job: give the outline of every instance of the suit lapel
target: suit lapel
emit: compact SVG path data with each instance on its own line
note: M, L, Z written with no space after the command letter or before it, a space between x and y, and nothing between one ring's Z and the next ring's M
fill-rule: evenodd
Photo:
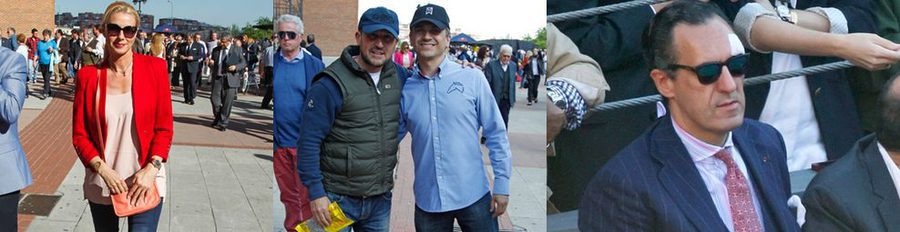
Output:
M707 188L683 144L674 131L671 119L667 116L660 119L659 125L652 134L652 144L650 154L662 164L658 177L660 182L677 207L681 209L687 219L700 231L722 231L727 229L717 211Z
M772 181L775 177L766 166L769 154L765 151L756 150L756 142L746 132L742 126L733 131L733 139L739 151L748 171L755 190L763 219L762 220L767 231L779 231L773 226L784 224L782 215L778 215L776 209L769 203L776 202L781 202L786 203L787 199L776 192L774 188L779 185L773 185ZM770 215L777 215L774 219Z
M882 220L885 225L886 231L900 231L900 204L900 200L894 184L886 165L882 157L874 139L873 138L862 154L864 162L873 186L873 193L880 199L876 199L877 203L877 208Z

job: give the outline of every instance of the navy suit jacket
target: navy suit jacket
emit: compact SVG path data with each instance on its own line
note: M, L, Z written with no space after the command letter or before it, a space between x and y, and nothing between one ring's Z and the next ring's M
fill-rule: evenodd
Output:
M201 67L200 62L201 59L207 56L203 50L203 45L198 42L194 42L190 44L186 44L180 52L182 56L192 56L193 59L189 60L184 60L185 67L187 72L194 73L198 73Z
M25 58L18 54L6 48L0 48L0 195L20 190L32 183L32 178L25 154L19 140L17 122L24 103L26 93L25 88L26 64Z
M700 175L682 142L675 132L669 115L660 119L641 136L610 160L591 181L585 191L579 210L579 228L583 231L727 231L727 227L722 221ZM755 189L766 231L799 231L799 225L786 204L790 195L789 177L786 165L785 148L780 134L771 126L749 119L744 119L744 124L732 131L732 140L742 156Z
M307 48L304 48L311 53L311 55L319 59L320 60L322 60L322 54L321 49L317 47L315 43L312 43L314 44L310 44Z
M507 64L509 72L507 73L503 72L502 64L498 58L494 60L490 61L484 70L484 74L489 84L495 99L499 102L503 91L504 81L508 82L508 95L510 106L514 105L516 99L515 95L516 91L515 87L517 66L512 61Z

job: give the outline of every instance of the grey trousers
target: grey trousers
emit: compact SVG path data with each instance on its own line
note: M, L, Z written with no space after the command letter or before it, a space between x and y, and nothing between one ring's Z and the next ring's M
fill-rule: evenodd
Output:
M215 117L214 124L224 127L228 124L232 106L237 94L237 86L234 87L228 86L227 81L225 76L217 76L213 78L213 84L211 96L212 110Z

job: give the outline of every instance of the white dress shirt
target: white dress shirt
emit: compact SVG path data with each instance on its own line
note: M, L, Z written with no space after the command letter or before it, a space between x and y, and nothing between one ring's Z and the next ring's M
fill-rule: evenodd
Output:
M729 149L732 155L733 160L749 183L750 193L755 210L759 220L764 230L764 224L762 221L762 214L755 188L739 151L733 144L732 133L728 133L724 146L715 146L702 141L696 138L685 131L672 119L672 123L676 133L684 145L704 182L711 197L718 213L723 222L730 231L734 231L734 226L731 214L729 199L725 181L727 170L726 163L713 156L719 151L723 149Z
M787 164L789 172L806 169L810 169L812 164L828 160L812 101L811 91L806 80L806 76L798 76L788 79L780 80L771 82L769 92L764 107L760 116L759 121L770 124L782 134L787 152ZM776 52L772 52L772 73L777 73L804 68L799 55ZM835 9L829 11L828 19L840 22L844 16L840 11ZM797 0L789 0L791 6L797 6ZM847 33L842 31L833 31L830 33ZM844 20L844 28L846 28L846 20Z
M887 151L879 142L877 145L880 153L886 165L891 178L898 195L900 195L900 167L892 160Z

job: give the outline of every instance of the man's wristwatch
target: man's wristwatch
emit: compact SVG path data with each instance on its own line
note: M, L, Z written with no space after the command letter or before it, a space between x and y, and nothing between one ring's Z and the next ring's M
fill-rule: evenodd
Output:
M160 160L154 159L153 159L150 164L152 165L159 170L160 169L161 169L162 164Z
M550 101L551 102L557 107L565 111L567 106L564 96L554 91L549 91L548 90L547 95Z
M776 12L778 16L781 20L792 24L796 24L797 20L797 15L795 12L791 12L791 11L786 0L777 0L775 8L776 8Z

